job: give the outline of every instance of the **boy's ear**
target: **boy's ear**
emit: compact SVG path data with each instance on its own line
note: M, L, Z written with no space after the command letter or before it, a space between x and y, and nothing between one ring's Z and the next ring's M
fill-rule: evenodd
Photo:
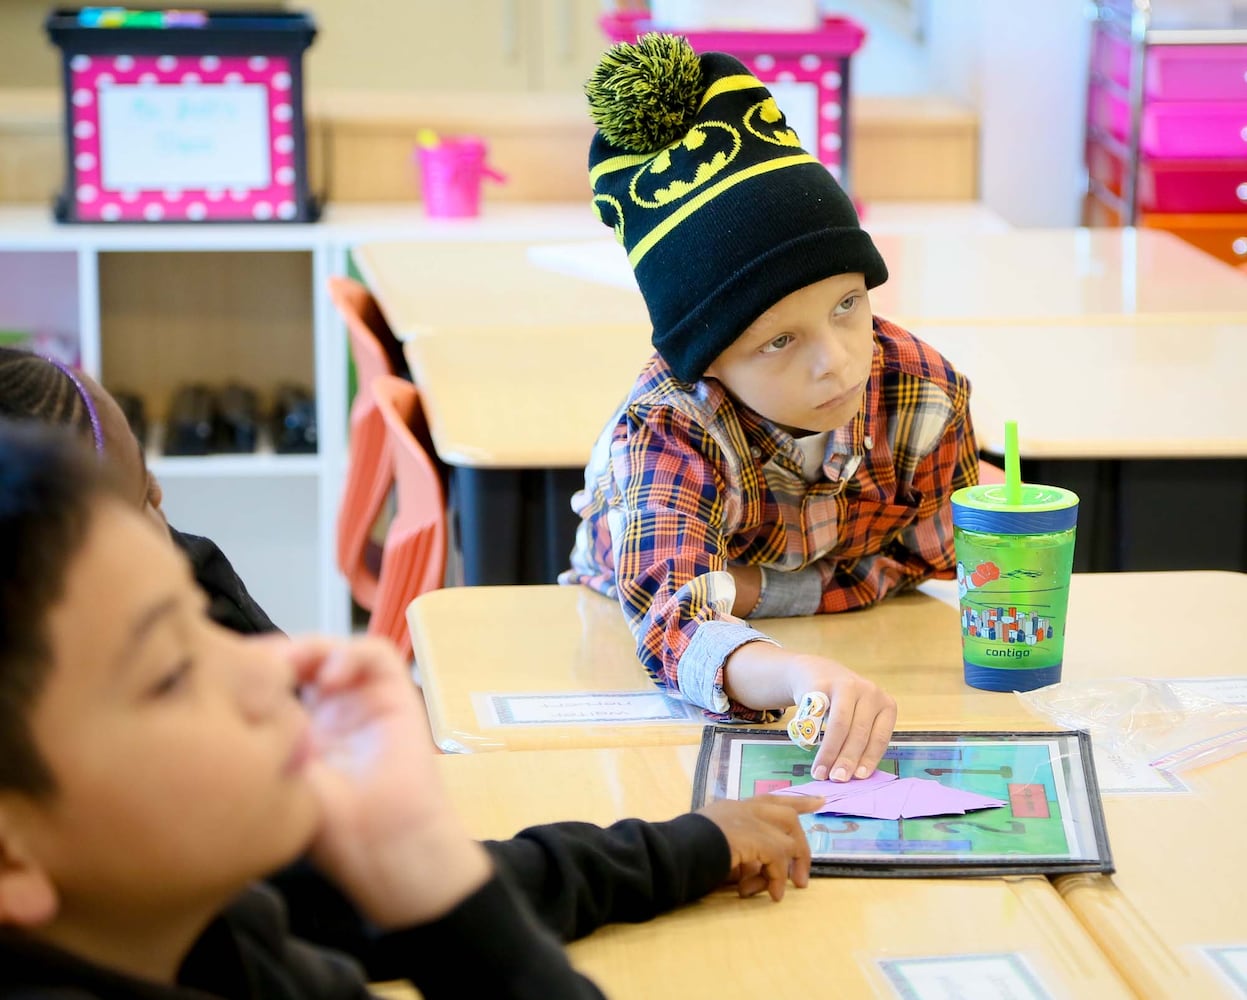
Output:
M51 922L59 907L58 893L50 877L30 852L24 848L11 817L6 812L4 803L0 800L0 927L34 928Z

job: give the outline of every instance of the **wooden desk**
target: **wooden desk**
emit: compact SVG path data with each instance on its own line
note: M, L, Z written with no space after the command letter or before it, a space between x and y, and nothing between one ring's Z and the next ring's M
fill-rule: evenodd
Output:
M1001 454L1004 419L1018 419L1027 479L1069 486L1083 498L1077 570L1198 568L1247 569L1247 416L1231 373L1247 370L1247 314L1241 323L1187 323L1179 330L1141 319L1086 328L1062 323L1048 327L933 324L916 330L972 379L974 420L982 448ZM567 500L580 485L592 444L648 355L644 325L602 325L590 332L579 326L528 330L522 338L508 328L449 328L437 339L419 336L406 345L408 359L424 390L436 445L445 459L462 471L461 529L482 560L466 559L467 583L551 582L567 560L577 522ZM1174 520L1203 526L1179 548L1163 543ZM550 498L527 525L522 521L523 493ZM524 490L521 476L496 469L538 469L537 486ZM516 536L538 541L530 553L517 553Z
M466 584L552 583L567 565L578 521L570 506L570 496L584 485L583 470L596 437L624 398L651 353L646 325L543 326L523 331L516 327L444 327L406 341L405 352L416 382L421 388L435 449L454 472L449 504L457 517L464 578Z
M649 327L639 324L551 326L517 332L514 327L448 327L408 340L403 349L420 390L438 455L449 464L467 469L584 468L594 441L615 409L621 404L653 350L649 343Z
M869 294L875 313L907 324L957 323L1050 325L1073 322L1086 326L1139 321L1155 323L1176 332L1185 332L1193 318L1201 322L1242 322L1247 314L1247 276L1167 232L1151 229L1019 229L950 240L947 234L881 234L876 242L889 268L889 281Z
M648 313L637 289L615 289L539 267L528 257L528 242L518 241L507 243L485 242L441 243L383 242L363 243L354 247L352 254L392 329L400 339L408 339L441 326L475 325L521 327L578 324L582 331L599 325L648 324Z
M1034 459L1146 459L1247 458L1247 413L1239 380L1230 374L1247 372L1247 278L1242 288L1244 314L1238 323L1189 323L1178 329L1138 320L1114 324L1046 326L1042 331L1016 323L988 330L968 325L918 325L913 332L944 354L972 383L972 412L980 447L1002 455L1004 420L1018 420L1023 457Z
M920 323L914 331L948 357L972 382L972 415L981 449L1002 457L1005 420L1018 420L1024 477L1033 482L1056 483L1076 490L1082 502L1075 570L1247 569L1247 412L1236 373L1247 371L1247 311L1239 322L1201 321L1196 313L1180 324L1165 324L1141 315L1113 323L1051 325L1041 329L1016 322L991 328L965 324ZM1198 525L1179 546L1172 543L1174 524ZM1247 310L1247 280L1242 280L1242 303Z
M1175 997L1242 997L1226 985L1200 948L1204 946L1247 946L1247 898L1243 891L1241 836L1247 813L1242 791L1247 785L1247 757L1240 756L1182 775L1193 791L1189 794L1107 797L1104 804L1117 872L1113 877L1076 875L1059 878L1056 885L1075 914L1140 997L1158 1000Z
M1247 276L1169 233L1152 229L1015 229L969 228L953 223L933 232L919 220L907 225L903 210L879 220L868 215L865 223L889 267L889 281L869 293L874 312L905 325L953 324L1050 326L1073 323L1085 326L1145 321L1179 332L1195 318L1198 322L1242 322L1247 314ZM550 246L543 254L547 266L615 290L636 287L625 256L606 240Z
M791 889L778 906L763 898L741 900L728 890L646 924L610 926L569 947L573 962L615 1000L677 996L689 999L772 995L779 977L800 975L812 992L849 998L891 994L876 963L879 959L1004 951L1022 952L1054 997L1127 997L1129 992L1044 878L975 881L815 879L806 891ZM455 802L475 836L505 838L527 825L572 818L603 824L631 815L661 821L689 809L695 747L652 748L451 756L439 760Z
M434 736L442 748L471 751L688 744L700 739L700 721L606 724L569 722L535 725L498 725L478 715L476 695L491 693L553 694L652 690L652 683L637 662L632 640L617 604L583 587L454 588L429 593L414 601L407 613ZM1193 622L1233 622L1247 614L1247 574L1205 573L1075 575L1072 585L1064 670L1065 679L1123 677L1216 676L1241 672L1241 649L1214 628L1190 627ZM831 656L878 682L899 701L898 728L1023 729L1052 728L1026 710L1014 695L981 691L964 685L957 608L933 597L915 593L860 612L757 622L759 628L791 649ZM1137 627L1107 628L1103 622L1137 622Z
M624 396L648 355L649 315L636 287L614 288L538 265L530 253L530 241L456 243L364 242L352 253L394 333L408 342L408 360L423 391L438 454L456 470L450 501L457 514L462 545L464 581L470 585L553 582L567 562L578 520L570 509L570 495L584 482L581 473L596 435ZM446 339L423 347L417 342L435 332Z

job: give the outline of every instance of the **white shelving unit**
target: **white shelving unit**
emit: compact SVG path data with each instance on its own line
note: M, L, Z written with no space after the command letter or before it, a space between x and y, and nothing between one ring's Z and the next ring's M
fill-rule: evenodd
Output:
M351 207L328 212L324 221L313 225L57 226L45 208L0 207L0 328L44 328L76 338L84 369L116 388L107 360L118 323L101 304L113 255L150 255L127 263L132 287L135 274L154 283L186 280L184 255L214 253L241 255L293 255L307 262L308 276L298 263L280 269L298 273L312 300L300 304L308 316L305 346L311 353L311 387L316 396L319 452L314 455L279 455L265 449L255 454L173 457L149 453L150 466L161 482L169 521L183 531L210 536L222 548L263 608L289 632L316 630L343 635L349 628L349 595L334 563L336 517L346 460L348 360L345 331L327 295L326 278L346 272L350 247L365 240L477 241L582 239L605 234L585 203L490 206L479 220L432 221L424 218L418 205ZM154 369L169 351L202 350L207 360L217 345L156 341L139 345L150 352ZM171 336L194 340L200 305L170 316ZM130 361L130 376L142 379L142 362ZM228 372L247 383L248 370ZM229 307L227 289L221 309Z

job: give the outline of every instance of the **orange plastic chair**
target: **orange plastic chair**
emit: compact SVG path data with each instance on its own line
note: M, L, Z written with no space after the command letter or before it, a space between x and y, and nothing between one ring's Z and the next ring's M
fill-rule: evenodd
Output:
M358 390L350 410L348 464L337 522L337 566L346 578L355 602L367 610L373 609L378 585L378 554L370 543L370 535L393 485L393 473L384 424L372 398L371 387L375 378L398 373L395 357L401 358L401 350L370 292L360 283L344 276L328 278L329 295L346 324L350 351L358 376Z
M389 637L408 658L413 650L406 620L406 609L413 599L442 585L447 561L447 518L440 473L428 450L429 434L417 387L395 376L382 376L372 383L372 394L385 425L397 488L397 511L386 535L376 599L368 627L369 634Z

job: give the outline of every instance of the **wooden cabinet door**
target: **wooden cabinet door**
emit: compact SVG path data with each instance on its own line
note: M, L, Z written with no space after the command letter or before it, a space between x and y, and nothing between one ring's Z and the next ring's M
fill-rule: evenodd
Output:
M455 0L451 3L423 0L300 0L298 7L311 11L320 30L307 58L307 79L310 90L455 91L509 91L531 88L535 73L532 54L538 31L538 5L532 0Z
M535 88L548 91L580 92L585 81L609 42L598 23L604 7L601 0L540 0L541 15L538 42L539 73Z

